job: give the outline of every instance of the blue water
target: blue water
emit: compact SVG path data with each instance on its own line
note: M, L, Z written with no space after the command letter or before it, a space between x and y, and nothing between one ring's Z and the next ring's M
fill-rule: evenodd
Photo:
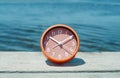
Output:
M81 41L80 47L79 51L87 51L91 52L96 51L98 52L103 51L113 51L117 52L120 51L120 3L108 3L110 2L105 3L101 2L102 3L94 2L81 2L77 3L0 3L0 51L40 51L40 47L39 42L41 36L45 29L52 25L60 23L69 25L70 26L75 29L79 36Z

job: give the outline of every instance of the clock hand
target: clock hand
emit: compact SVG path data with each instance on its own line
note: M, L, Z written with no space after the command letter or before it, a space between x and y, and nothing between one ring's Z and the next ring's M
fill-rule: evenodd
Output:
M66 43L73 38L73 35L70 36L62 41L61 43L62 45Z
M51 48L55 48L61 44L58 44L54 46Z
M54 48L58 46L62 46L62 43L60 41L58 45L57 43L55 46L52 47Z
M60 42L58 42L60 43L56 45L52 48L58 47L57 46L65 44L67 42L73 38L73 34L72 36L70 36L67 38Z
M66 51L66 52L72 55L73 54L69 52L69 48L66 46L64 44L62 48ZM59 45L55 45L53 48L57 47ZM63 48L63 47L64 47L65 48Z
M52 37L49 37L50 39L57 43L58 43L58 45L61 43Z
M67 46L63 45L64 48L62 49L66 50L66 52L72 55L73 54L69 52L69 48Z

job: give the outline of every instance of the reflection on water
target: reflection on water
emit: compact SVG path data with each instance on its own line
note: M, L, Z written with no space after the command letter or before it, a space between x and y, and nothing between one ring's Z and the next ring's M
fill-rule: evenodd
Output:
M92 3L86 2L88 3L83 2L85 3L53 3L55 4L47 3L35 3L31 4L25 3L18 3L14 4L12 3L8 3L0 4L0 50L3 51L40 51L39 40L42 34L42 32L51 25L61 23L69 25L73 28L75 29L79 36L81 41L80 51L90 51L88 52L97 51L120 51L120 5L118 4L112 4L106 3L108 4L98 3Z

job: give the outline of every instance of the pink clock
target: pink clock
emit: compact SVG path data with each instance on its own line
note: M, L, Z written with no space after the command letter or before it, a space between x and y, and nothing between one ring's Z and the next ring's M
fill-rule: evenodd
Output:
M73 29L69 26L61 24L56 24L58 25L54 25L50 27L46 30L45 31L42 36L40 42L41 49L43 53L47 58L49 60L52 62L59 64L61 64L69 61L73 59L78 51L80 45L80 41L78 36L74 29Z

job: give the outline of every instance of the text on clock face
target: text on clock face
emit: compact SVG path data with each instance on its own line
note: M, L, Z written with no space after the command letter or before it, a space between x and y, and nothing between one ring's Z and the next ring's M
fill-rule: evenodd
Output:
M64 34L69 35L69 31L67 31L67 30L63 32L63 30L58 30L56 31L51 31L50 35L48 36L47 37L47 41L49 38L49 36L59 35L60 34Z

